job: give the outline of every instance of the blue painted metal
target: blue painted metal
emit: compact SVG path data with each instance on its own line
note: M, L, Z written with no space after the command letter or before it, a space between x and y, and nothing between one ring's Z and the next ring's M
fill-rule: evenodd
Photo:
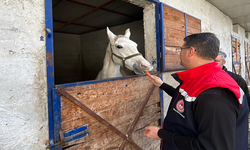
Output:
M54 78L53 53L53 35L49 37L46 37L46 54L47 62L46 60L47 68L47 83L48 101L48 113L49 131L49 139L50 143L54 143L54 132L53 107L53 101L52 90L54 86ZM53 23L52 0L45 0L45 18L46 28L51 30L53 33Z
M240 62L233 62L234 65L237 65L235 64L239 65L242 63Z
M186 13L184 14L185 18L185 38L187 35L187 14Z
M157 71L161 71L162 66L161 68L162 57L161 54L162 56L162 48L161 50L162 46L161 44L162 39L161 26L163 25L159 24L163 22L161 21L162 17L160 9L161 7L160 5L162 4L158 3L155 6L155 14L156 30L156 42L157 58Z
M236 39L240 40L240 38L236 36L232 35L231 36L232 38L236 38Z
M201 21L202 20L198 18L188 14L185 14L196 19Z
M163 5L165 4L161 3L159 5L159 12L160 16L159 23L159 28L160 44L161 46L159 52L161 55L160 62L161 60L160 65L161 70L160 68L160 70L161 72L165 70L165 64L164 66L165 62L165 39L164 35L165 31L164 26L164 21L163 17L164 19Z
M53 110L54 118L54 143L56 143L60 142L59 132L61 128L61 97L58 93L58 91L57 93L58 89L53 89L53 108L54 112ZM57 149L61 149L63 148L59 146L58 148L57 146Z
M157 3L160 1L158 0L148 0L146 1Z
M88 130L87 129L87 125L77 128L74 129L68 132L64 133L64 136L66 140L67 138L75 135L85 131L85 133L75 137L70 140L64 143L66 144L66 143L80 139L84 137L88 134L90 134Z

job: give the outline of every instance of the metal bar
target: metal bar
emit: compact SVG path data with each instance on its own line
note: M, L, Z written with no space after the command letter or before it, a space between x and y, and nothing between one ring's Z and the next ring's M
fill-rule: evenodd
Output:
M60 0L55 4L53 5L53 9L54 8L60 3L65 0Z
M45 17L46 29L50 29L52 33L51 36L47 37L46 38L46 51L47 77L47 83L48 109L48 115L49 133L49 141L48 145L50 145L50 143L53 143L55 139L54 137L56 133L54 133L54 119L53 98L53 90L52 92L54 85L54 69L53 50L53 18L52 4L52 0L45 0Z
M74 97L68 93L68 92L61 88L59 88L58 91L58 93L64 96L77 105L93 117L97 119L99 121L105 125L114 132L118 135L125 140L126 140L133 146L137 149L140 150L142 150L139 146L130 139L115 127L104 119L98 115L90 109L85 105L79 101Z
M56 29L54 31L60 30L62 28L68 25L69 24L70 24L86 16L92 13L105 6L113 2L114 1L116 0L111 0L109 1L108 2L103 4L103 5L96 7L92 10L74 19L68 22Z
M70 23L73 25L81 26L93 28L98 29L104 29L101 27L92 26L83 24L74 23ZM55 20L52 21L62 23L66 23L68 22L57 20L53 19Z
M102 10L103 10L117 14L132 18L136 19L140 19L139 18L129 15L115 11L104 8L99 8ZM94 8L98 6L91 5L83 2L81 2L74 0L68 0L68 1L83 5L88 6Z
M139 110L139 111L136 116L133 122L129 128L129 131L128 129L126 136L127 134L129 139L130 138L133 130L139 119L142 114L145 107L149 100L152 95L152 94L156 87L154 84L146 98L142 104ZM124 140L122 144L120 149L122 150L124 149L125 145L127 142L127 140Z

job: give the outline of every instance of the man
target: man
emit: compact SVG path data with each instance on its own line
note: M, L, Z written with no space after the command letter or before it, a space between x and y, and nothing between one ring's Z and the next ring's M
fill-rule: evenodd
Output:
M220 65L222 69L223 70L229 74L237 83L244 92L247 98L249 109L250 107L250 97L248 87L244 79L239 75L232 72L228 71L226 67L224 66L226 62L226 58L227 56L224 52L220 51L219 52L219 53L215 60Z
M225 72L221 69L217 62L214 61L218 54L219 50L219 41L215 35L211 33L201 33L187 36L184 40L180 55L181 65L188 69L185 71L176 73L172 75L180 84L176 89L165 83L159 78L152 75L149 80L162 89L172 97L167 114L162 125L162 129L155 126L149 126L145 128L144 136L148 137L154 140L162 140L161 147L162 150L248 150L248 115L249 111L246 99L242 99L243 94L240 91L240 89L236 82Z

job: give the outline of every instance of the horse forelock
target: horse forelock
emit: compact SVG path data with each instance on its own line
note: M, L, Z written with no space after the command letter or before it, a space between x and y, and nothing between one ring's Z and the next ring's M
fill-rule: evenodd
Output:
M119 35L115 37L114 42L117 43L121 43L125 45L126 44L130 44L136 47L137 47L137 43L136 43L125 36L123 35Z

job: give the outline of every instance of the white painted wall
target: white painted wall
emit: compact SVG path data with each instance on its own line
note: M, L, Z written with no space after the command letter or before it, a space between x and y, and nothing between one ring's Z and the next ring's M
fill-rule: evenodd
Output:
M0 139L0 150L40 150L45 149L45 143L48 138L47 95L46 63L45 32L45 5L44 0L25 0L21 1L7 0L0 0L0 69Z

